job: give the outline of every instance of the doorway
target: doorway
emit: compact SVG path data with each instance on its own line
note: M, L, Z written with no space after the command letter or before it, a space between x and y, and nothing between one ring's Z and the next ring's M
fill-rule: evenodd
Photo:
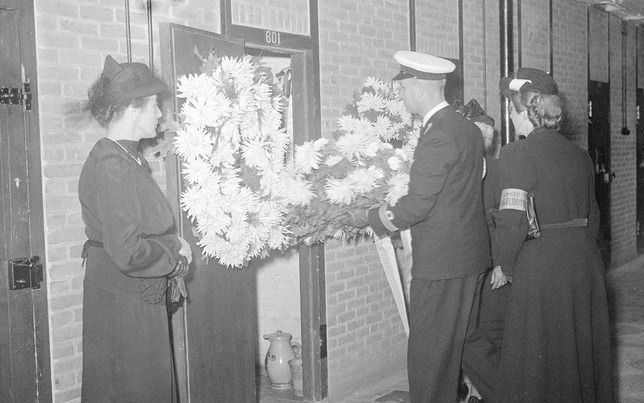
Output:
M600 223L599 246L606 268L610 267L611 257L611 223L610 208L611 184L615 174L611 171L610 110L610 87L608 83L590 81L588 90L589 104L588 151L594 164L595 178L595 190L600 212Z
M216 261L197 258L186 280L189 294L188 301L173 317L172 327L181 401L252 402L257 400L256 377L256 362L262 359L257 351L258 339L258 291L257 272L266 261L253 261L244 270L231 270L219 265ZM317 114L312 88L313 83L311 52L297 49L283 50L249 50L242 40L232 40L221 35L176 24L161 24L162 62L164 79L173 86L179 76L200 71L201 59L195 54L206 55L215 50L218 55L237 56L250 52L272 60L281 74L291 74L293 83L291 98L293 107L292 120L293 139L295 143L315 138L312 120ZM272 261L288 262L291 272L299 274L295 285L300 303L304 398L317 401L326 390L326 356L323 347L324 293L318 264L323 264L321 247L302 247L289 256L282 256ZM173 203L177 217L181 217L179 231L193 246L195 251L199 250L186 217L179 209L179 197L184 187L177 158L167 158L166 163L168 197ZM180 101L173 97L166 106L179 111Z
M45 253L38 111L33 0L0 0L0 185L2 189L0 198L0 315L0 401L8 403L37 402L48 402L52 399L49 349L49 324L47 308L47 288L43 276Z

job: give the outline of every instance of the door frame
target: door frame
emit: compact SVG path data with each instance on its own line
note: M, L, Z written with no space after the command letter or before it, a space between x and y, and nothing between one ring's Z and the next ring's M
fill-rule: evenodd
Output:
M303 369L303 394L305 399L320 401L328 397L328 384L326 334L326 315L324 255L324 244L320 243L312 246L299 245L300 299L300 310ZM288 46L269 45L260 42L256 39L272 37L277 32L233 25L231 30L240 36L234 36L245 41L244 50L265 51L269 55L278 54L291 57L293 98L293 116L299 119L293 119L293 143L298 144L320 138L319 107L319 97L315 97L315 82L319 82L313 64L312 50L308 48L308 37L302 37L299 46L294 35L280 33L280 38L289 37Z
M245 48L290 55L293 68L292 75L293 89L293 115L302 117L299 121L294 121L294 144L321 138L320 88L318 6L318 0L308 0L309 22L309 35L299 35L291 33L232 24L232 0L220 0L220 21L221 31L226 37L244 40ZM303 369L303 398L314 401L322 401L328 397L328 375L326 319L326 296L324 244L319 243L311 246L301 245L299 249L301 329Z
M39 115L36 43L35 30L34 0L0 0L0 8L7 10L17 10L20 14L20 59L24 74L23 81L29 82L32 96L31 109L23 112L26 135L27 158L29 225L30 256L38 255L43 268L43 280L39 289L10 291L8 292L31 292L32 308L34 332L34 350L36 366L37 401L48 402L52 401L51 366L49 335L49 324L47 274L45 265L47 261L44 228L43 193L42 186ZM2 287L8 287L7 283L2 285ZM2 266L1 270L8 270Z

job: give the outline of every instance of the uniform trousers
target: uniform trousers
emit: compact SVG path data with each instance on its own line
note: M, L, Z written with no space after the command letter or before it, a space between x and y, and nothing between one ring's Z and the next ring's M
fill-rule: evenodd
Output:
M440 280L412 279L410 293L410 333L408 345L408 373L411 403L454 403L458 401L457 393L464 343L477 288L482 280L482 274L476 274L468 277Z

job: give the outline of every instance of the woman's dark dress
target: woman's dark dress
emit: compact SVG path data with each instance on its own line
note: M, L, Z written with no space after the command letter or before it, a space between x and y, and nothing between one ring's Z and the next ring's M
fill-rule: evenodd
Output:
M87 250L83 303L83 368L82 401L89 403L101 402L162 403L172 401L173 377L165 294L167 276L175 267L180 247L178 237L173 234L174 220L169 204L150 174L149 167L142 157L140 165L113 141L105 138L97 142L85 163L79 181L79 196L88 239L102 243L104 247L90 246ZM119 141L136 157L137 142Z
M527 231L525 212L514 210L501 210L496 218L495 238L498 261L505 273L513 277L496 388L496 402L573 403L610 403L614 401L612 378L608 311L602 259L596 244L599 216L594 190L592 165L587 154L555 131L537 128L527 139L503 147L500 159L500 189L514 188L534 192L537 214L540 224L565 222L577 218L589 218L589 226L560 229L543 229L541 239L524 241Z

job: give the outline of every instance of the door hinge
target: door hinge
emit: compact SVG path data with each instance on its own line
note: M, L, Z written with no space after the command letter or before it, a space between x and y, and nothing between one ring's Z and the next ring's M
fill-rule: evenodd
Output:
M32 95L30 88L30 83L24 83L23 88L9 87L0 87L0 104L13 105L24 105L25 110L31 110Z
M21 258L13 259L8 261L8 267L9 271L8 275L9 281L9 287L11 290L26 289L24 288L40 289L40 284L43 279L43 269L39 256L33 256L29 258Z

